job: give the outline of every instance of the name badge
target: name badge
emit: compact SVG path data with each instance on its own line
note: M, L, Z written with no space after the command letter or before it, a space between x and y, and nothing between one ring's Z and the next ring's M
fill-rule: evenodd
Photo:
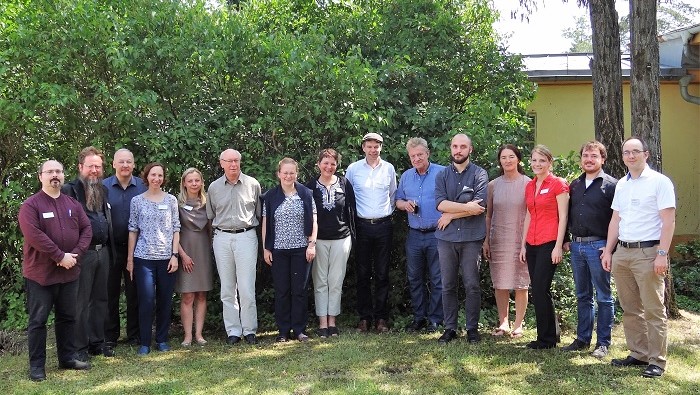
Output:
M54 218L54 213L52 212L44 212L46 213L42 213L42 217L45 219Z
M631 205L634 206L639 206L640 204L640 200L638 199L631 199Z
M181 207L185 210L189 211L193 210L193 206L188 205L184 205Z
M549 192L549 190L547 187L546 189L542 189L540 190L540 194L545 194Z
M168 209L168 205L162 204L160 205L158 205L158 209L161 210L166 210Z

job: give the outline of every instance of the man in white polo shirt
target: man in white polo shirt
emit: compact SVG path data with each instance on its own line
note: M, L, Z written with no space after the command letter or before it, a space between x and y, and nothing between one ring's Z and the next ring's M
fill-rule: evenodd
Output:
M363 137L362 148L365 154L365 158L351 164L347 167L346 176L355 191L357 212L356 229L356 270L357 308L360 319L356 330L363 333L368 331L374 321L377 332L388 332L388 311L389 273L390 253L392 246L393 227L391 218L394 208L397 185L394 166L380 158L383 139L378 133L368 133ZM371 285L372 279L374 279L374 294Z
M666 176L651 169L646 163L649 154L646 143L640 137L632 137L623 142L623 160L629 171L618 183L612 205L613 212L608 231L607 241L602 260L604 269L612 272L617 288L619 301L623 310L623 324L627 345L630 351L626 359L612 359L612 366L646 366L642 377L654 378L662 376L666 367L667 345L667 320L664 302L664 281L669 265L667 256L675 228L675 197L673 184Z

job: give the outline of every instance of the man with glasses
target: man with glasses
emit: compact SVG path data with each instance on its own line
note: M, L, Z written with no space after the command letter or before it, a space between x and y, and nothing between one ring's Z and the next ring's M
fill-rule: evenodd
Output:
M81 258L81 270L79 280L77 306L77 322L75 336L79 357L83 361L87 361L90 355L103 355L111 358L116 354L112 345L105 342L105 325L108 303L107 283L113 252L111 215L110 206L107 200L107 188L102 184L104 156L99 149L91 146L83 149L78 156L78 178L62 186L62 193L72 197L80 202L89 219L92 231L92 239L87 251Z
M108 195L107 199L112 213L113 242L115 255L109 271L107 287L108 299L108 311L105 323L105 339L108 346L115 347L120 336L120 300L122 280L123 279L126 304L126 331L128 344L140 345L138 319L138 302L135 284L126 268L128 244L128 223L130 212L130 204L133 197L145 192L147 188L140 177L133 176L135 165L134 154L124 147L115 152L112 164L115 173L104 180L103 184L107 187Z
M259 225L261 188L258 180L241 172L241 153L232 149L227 149L221 153L219 161L224 172L223 176L210 184L206 204L207 213L214 229L213 248L221 285L220 297L223 304L223 315L228 344L233 345L239 343L243 337L248 344L256 344L257 318L257 311L255 295L256 267L258 252L258 240L255 228Z
M612 205L613 212L608 231L607 242L603 255L602 263L605 270L611 270L616 283L619 301L623 310L623 324L627 345L630 351L626 359L612 359L612 366L645 366L642 377L653 378L662 376L666 368L667 344L667 320L664 302L664 279L669 267L668 254L675 227L675 199L674 186L668 177L651 169L646 162L649 156L647 144L640 137L631 137L623 143L623 160L629 171L618 183Z
M81 269L78 259L88 248L92 235L89 220L84 211L82 205L75 200L60 193L64 178L63 165L53 159L43 163L39 169L38 178L41 183L41 190L24 201L19 210L19 225L24 237L22 270L25 280L26 302L29 319L27 328L29 359L29 378L33 381L42 381L46 379L45 371L46 353L46 325L51 309L55 310L55 319L56 349L60 368L84 370L90 368L90 364L77 359L74 335L76 324L76 302L79 288L78 281Z

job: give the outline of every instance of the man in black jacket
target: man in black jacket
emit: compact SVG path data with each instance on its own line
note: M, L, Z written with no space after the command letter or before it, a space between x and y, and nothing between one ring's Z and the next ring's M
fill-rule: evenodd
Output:
M103 153L97 148L91 146L83 149L78 156L78 178L64 185L61 192L72 197L81 203L89 219L92 230L92 239L87 251L81 258L81 270L79 278L77 308L77 321L75 339L79 359L87 361L90 355L103 355L107 357L113 357L115 353L111 345L105 343L104 327L107 314L107 282L110 264L114 255L110 241L112 237L111 214L107 198L107 189L102 185L104 157Z

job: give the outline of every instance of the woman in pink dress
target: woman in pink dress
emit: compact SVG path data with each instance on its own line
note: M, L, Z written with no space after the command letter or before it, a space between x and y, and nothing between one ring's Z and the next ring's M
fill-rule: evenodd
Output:
M486 225L487 233L483 248L484 255L488 258L497 307L499 323L491 334L495 336L504 336L510 332L509 312L510 298L510 289L515 291L515 318L511 337L521 337L523 333L523 322L528 301L528 289L530 282L527 265L519 261L519 254L522 237L523 223L526 215L525 188L530 179L524 173L521 163L522 155L519 149L510 143L500 147L498 153L501 175L488 184Z

